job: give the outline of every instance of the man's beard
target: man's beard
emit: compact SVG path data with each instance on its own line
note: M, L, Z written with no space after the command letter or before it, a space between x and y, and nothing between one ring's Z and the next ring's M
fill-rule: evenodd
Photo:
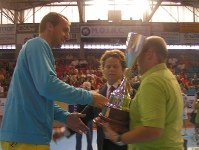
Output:
M62 45L61 46L58 42L54 42L56 43L53 43L53 48L56 49L60 49Z

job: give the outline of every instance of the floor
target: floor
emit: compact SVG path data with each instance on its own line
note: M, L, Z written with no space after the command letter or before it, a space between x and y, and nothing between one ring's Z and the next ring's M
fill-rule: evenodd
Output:
M75 142L76 140L74 135L69 138L65 138L65 137L58 140L57 143L56 143L52 141L51 140L50 146L51 150L75 150L75 146L76 142ZM195 139L193 134L194 132L193 128L189 128L188 130L187 128L187 135L182 137L184 137L184 139L187 139L187 148L188 146L187 150L199 150L199 147L197 147L196 143L194 139ZM93 135L93 150L97 150L96 139L96 130L94 130ZM82 143L82 150L87 150L86 140L86 136L84 135L83 134ZM1 147L0 150L2 150Z
M57 140L57 144L53 142L50 143L51 147L51 150L75 150L75 136L73 136L71 137L67 139L68 138L63 138L58 141ZM199 147L197 147L196 142L194 136L194 132L193 128L189 128L188 130L187 128L187 135L182 137L187 140L187 148L188 146L187 150L199 150ZM97 150L96 141L96 130L94 130L93 139L93 150ZM83 147L82 145L82 150L87 150L86 141L86 137L87 136L83 135L82 143Z
M56 141L58 142L56 143L52 141L51 142L50 144L51 150L75 150L75 146L76 142L75 135L74 135L69 138L64 138L66 137L59 139L61 140ZM93 140L92 144L93 146L93 150L97 150L96 140L97 136L96 131L95 129L93 132ZM85 133L82 138L82 150L87 150L87 146L86 142L87 144Z

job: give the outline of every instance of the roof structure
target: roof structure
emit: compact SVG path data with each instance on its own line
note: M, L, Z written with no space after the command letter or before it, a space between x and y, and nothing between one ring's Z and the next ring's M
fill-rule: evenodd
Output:
M8 14L7 12L13 16L9 18L13 18L15 14L11 11L15 11L22 12L23 10L30 9L36 7L40 7L51 4L51 3L60 2L75 2L77 3L72 5L74 6L74 5L78 6L80 17L80 22L84 22L83 19L83 10L82 10L85 1L94 1L92 0L56 0L58 1L52 0L0 0L0 8L7 9L2 11L4 11L4 14ZM148 16L146 21L150 21L159 6L184 6L188 7L189 6L194 8L199 9L199 0L149 0L151 5L151 14ZM113 2L116 0L108 0ZM132 1L134 0L130 0L128 1ZM22 22L24 21L20 21L18 22Z
M14 10L18 10L18 11L27 9L35 7L40 6L46 5L55 2L75 2L92 1L90 0L56 0L58 1L52 0L0 0L0 7L2 8ZM191 6L197 8L199 8L199 0L149 0L152 2L156 2L161 4L165 2L168 2L181 3L182 6Z

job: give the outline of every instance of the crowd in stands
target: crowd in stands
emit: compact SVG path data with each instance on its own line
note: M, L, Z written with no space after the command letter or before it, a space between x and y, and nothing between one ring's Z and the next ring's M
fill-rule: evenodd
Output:
M170 70L176 77L184 93L188 95L194 95L197 90L198 92L199 84L199 78L198 80L199 72L199 59L197 55L195 54L187 53L183 53L177 57L174 57L174 55L171 55L168 59L167 65Z
M9 86L12 76L15 66L16 62L15 60L2 60L4 61L0 61L0 97L6 97L7 95L7 93Z
M77 87L81 87L81 84L85 81L90 81L94 89L96 89L102 85L102 84L107 81L103 78L102 74L99 69L99 58L97 58L92 54L88 55L86 59L79 59L75 57L74 58L70 52L62 62L60 59L56 61L56 68L58 77L63 80L63 81L68 83ZM193 53L186 53L182 52L184 53L174 55L170 54L167 61L167 66L176 77L181 87L183 92L189 95L194 95L197 90L198 90L199 86L199 81L198 77L199 71L199 58ZM135 65L133 68L131 82L133 84L137 82L139 82L139 75L137 66Z
M97 57L90 53L85 59L80 59L76 57L71 53L69 53L65 56L60 58L55 57L55 69L57 73L57 77L61 79L62 81L67 83L76 87L81 87L84 81L88 81L91 83L92 89L97 89L106 82L99 68L100 66L99 60L100 56ZM198 80L199 72L199 57L193 54L189 53L181 53L181 55L174 55L172 54L168 57L167 66L176 77L184 93L188 95L194 95L197 90L198 90L199 86L199 78ZM4 93L3 97L7 97L6 96L9 86L14 69L17 60L0 60L0 87L3 87L3 92L1 89L1 93L0 97L2 97L2 93ZM139 75L137 66L135 65L133 68L131 82L133 84L139 82Z

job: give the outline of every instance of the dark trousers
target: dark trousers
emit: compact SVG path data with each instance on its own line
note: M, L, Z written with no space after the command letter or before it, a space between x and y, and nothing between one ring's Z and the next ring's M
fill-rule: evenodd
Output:
M93 124L92 126L93 122L91 120L87 125L90 130L90 132L86 134L87 142L87 150L93 150L92 144L93 134ZM81 150L82 146L82 134L76 133L76 150Z
M115 144L108 139L104 139L103 148L103 150L127 150L127 145L119 146Z

